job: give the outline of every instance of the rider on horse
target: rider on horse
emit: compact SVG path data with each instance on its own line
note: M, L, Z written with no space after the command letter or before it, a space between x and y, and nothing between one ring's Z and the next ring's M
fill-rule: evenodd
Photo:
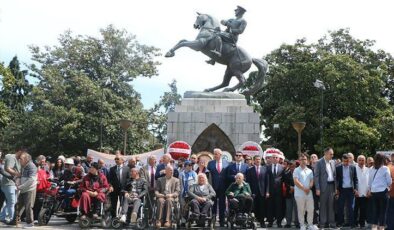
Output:
M222 49L222 41L227 42L236 46L236 44L238 40L238 35L243 33L246 27L247 23L242 17L246 11L243 7L239 6L235 9L235 14L236 18L235 19L223 20L221 22L222 25L227 26L227 29L223 32L214 33L217 35L212 38L212 41L216 42L215 43L215 49L214 49L210 51L219 57L221 57ZM215 65L215 60L211 59L206 62L213 65Z

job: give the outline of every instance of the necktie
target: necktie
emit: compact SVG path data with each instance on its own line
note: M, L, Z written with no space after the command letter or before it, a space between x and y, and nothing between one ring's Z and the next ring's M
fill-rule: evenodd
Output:
M259 165L258 167L257 165L256 170L257 179L259 179Z
M154 171L153 167L151 167L150 178L150 182L151 188L154 188L154 182L155 178L154 177Z
M237 172L240 172L240 164L237 164Z
M276 164L274 164L274 175L275 177L277 173L276 168Z
M221 171L220 164L218 160L217 163L217 170L219 174Z

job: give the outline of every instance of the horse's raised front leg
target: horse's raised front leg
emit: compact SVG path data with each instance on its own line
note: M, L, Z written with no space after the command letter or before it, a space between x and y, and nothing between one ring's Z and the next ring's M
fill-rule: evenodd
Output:
M204 45L204 43L200 40L189 41L185 40L181 40L171 49L165 54L165 57L171 57L175 56L175 51L178 49L182 47L188 47L196 51L200 51Z
M227 67L222 83L220 85L210 88L204 90L204 92L211 92L221 88L226 87L229 85L231 78L233 75L228 69Z
M234 74L239 81L240 82L233 87L229 88L226 88L222 91L225 92L232 92L240 88L246 81L245 77L244 77L242 72L238 72Z

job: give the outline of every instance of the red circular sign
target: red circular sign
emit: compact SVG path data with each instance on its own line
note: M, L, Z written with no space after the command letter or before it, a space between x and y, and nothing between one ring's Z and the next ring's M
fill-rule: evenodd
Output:
M174 160L179 160L177 159L183 158L188 159L190 154L191 154L191 148L189 144L183 141L175 141L169 145L167 152L169 153Z

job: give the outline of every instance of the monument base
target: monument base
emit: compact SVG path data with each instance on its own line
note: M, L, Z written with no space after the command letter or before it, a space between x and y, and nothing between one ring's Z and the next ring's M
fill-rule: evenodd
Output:
M168 113L167 128L167 136L168 144L174 141L184 141L188 143L192 146L192 152L196 153L204 151L213 152L213 148L219 148L232 154L246 141L252 141L260 143L260 121L259 114L254 112L252 107L247 105L246 100L243 95L232 93L200 92L186 91L180 105L176 105L175 112Z

